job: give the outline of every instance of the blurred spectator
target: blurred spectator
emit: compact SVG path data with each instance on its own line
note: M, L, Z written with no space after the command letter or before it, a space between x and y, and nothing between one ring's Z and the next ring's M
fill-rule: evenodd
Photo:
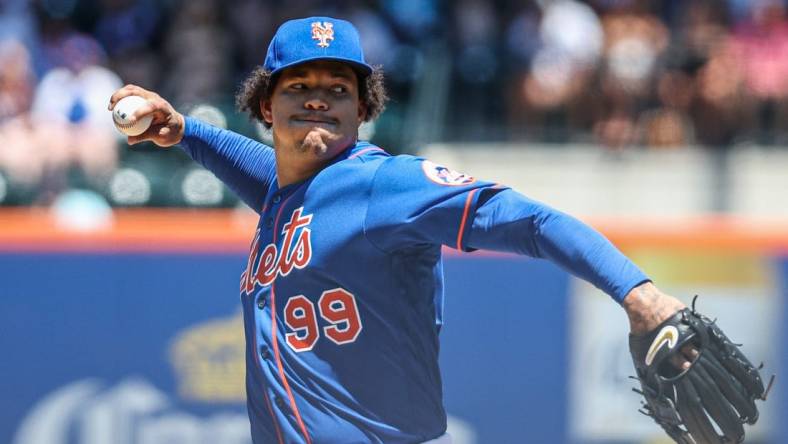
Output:
M272 36L271 32L274 25L273 20L274 18L270 12L270 7L258 0L234 0L229 2L228 15L228 22L230 26L230 30L233 34L232 38L238 50L241 67L245 74L255 66L262 65L269 40Z
M395 51L391 50L397 47L399 43L387 22L378 14L371 10L364 7L360 7L351 11L348 19L358 28L366 60L373 65L390 66L394 58Z
M464 140L474 137L495 137L487 134L495 132L495 125L499 120L500 112L497 101L489 99L498 93L498 86L495 81L499 72L499 58L497 53L498 25L498 18L491 2L483 0L462 0L456 4L448 41L452 53L455 83L453 87L463 93L451 95L449 99L451 109L462 109L463 113L452 113L449 120L452 126L449 132L455 140ZM446 75L452 74L446 69ZM431 56L433 61L438 57Z
M400 29L411 42L416 42L430 36L437 26L440 20L437 0L381 0L380 4L382 9L392 20L396 27Z
M788 19L785 5L779 0L757 0L752 2L752 7L749 19L738 26L733 37L732 48L743 72L744 82L748 92L757 102L756 108L758 119L759 141L763 143L774 143L773 135L778 131L786 131L788 118Z
M67 177L74 169L85 176L88 185L101 185L115 168L117 160L116 134L106 107L109 96L122 85L121 80L111 71L101 65L105 55L95 40L86 35L70 32L47 43L47 54L57 67L49 71L41 80L36 90L30 120L36 128L33 138L43 142L35 148L46 152L45 186L47 193L56 194L68 183Z
M530 61L541 45L539 34L539 30L541 18L541 9L536 6L533 2L528 2L518 8L512 15L513 18L506 29L505 40L507 56L505 61L509 63L511 68L517 70L527 67Z
M638 123L641 143L646 146L658 148L672 148L688 146L694 139L694 128L689 114L689 110L695 95L695 79L680 69L670 69L663 72L658 79L657 88L658 105L654 108L643 113Z
M39 183L46 158L45 153L38 148L38 143L34 140L35 126L30 122L29 115L35 83L31 58L26 48L17 40L13 38L0 39L0 173L4 174L3 195L7 196L7 188L19 187L31 189Z
M675 12L679 20L673 24L673 37L658 62L662 62L662 66L656 66L654 70L657 76L654 94L654 104L641 114L638 124L638 133L639 141L646 146L659 148L687 146L696 142L695 125L693 112L703 108L696 106L699 102L697 73L709 59L711 49L723 43L726 34L720 9L722 5L714 0L700 0L681 4ZM702 133L699 139L705 139Z
M743 86L743 79L740 67L740 61L727 45L722 45L711 54L708 62L697 72L697 94L692 112L696 130L697 142L703 145L714 148L726 148L731 146L741 134L746 133L748 129L752 127L752 111L751 102L746 95Z
M529 69L522 78L517 91L517 99L512 110L519 118L510 121L513 128L525 127L530 135L554 142L566 141L582 107L580 96L593 78L596 63L600 56L604 37L599 18L589 6L572 0L543 1L538 37L541 44L530 61ZM514 23L527 27L532 14L528 14Z
M30 51L36 44L37 39L34 16L31 10L31 2L28 0L0 0L0 41L8 39L16 40L22 43Z
M159 51L152 47L161 32L161 3L151 0L101 0L102 12L95 25L94 35L110 58L110 67L126 82L151 87L158 84L161 71Z
M42 137L43 129L38 126L30 119L29 114L25 113L6 120L0 124L0 169L4 170L11 182L27 188L40 185L48 162L55 161L46 150L46 140Z
M103 14L99 18L95 27L94 35L101 44L106 52L112 57L124 54L128 52L149 47L157 31L160 11L158 3L151 0L101 0Z
M658 17L649 10L647 1L622 1L602 17L602 22L605 38L601 85L604 96L604 105L600 118L595 125L595 133L600 143L611 148L620 149L632 144L636 141L638 116L647 106L653 93L653 85L659 61L668 46L669 40L668 30ZM669 114L664 114L659 121L666 122L675 121L675 118L666 118Z
M0 124L6 120L28 111L31 105L32 93L35 86L35 81L30 54L22 43L14 39L0 40Z
M588 5L571 0L554 0L545 2L540 31L541 40L545 48L550 51L556 51L564 54L575 64L582 67L592 66L596 63L600 56L605 36L596 13Z
M217 0L189 0L182 3L165 39L165 59L168 65L167 74L164 80L164 91L175 104L192 104L207 100L215 100L223 94L227 94L233 90L230 73L232 66L228 63L227 56L232 53L230 35L226 28L222 24L222 11Z
M609 86L626 90L632 96L639 97L648 94L648 88L656 68L658 60L667 46L669 36L666 28L655 15L633 4L610 12L601 19L605 38L605 76Z

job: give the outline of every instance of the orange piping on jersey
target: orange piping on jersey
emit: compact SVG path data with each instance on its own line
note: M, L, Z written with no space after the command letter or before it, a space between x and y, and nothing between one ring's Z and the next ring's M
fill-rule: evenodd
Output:
M478 189L474 189L469 192L467 197L460 226L457 237L457 250L462 251L462 242L463 234L465 226L474 194L478 191Z
M277 438L278 444L284 444L284 443L278 423L274 415L273 411L268 394L264 391L264 396L266 403L268 409L275 427Z
M362 150L349 156L348 159L352 159L360 156L368 152L375 151L385 151L378 147L370 147L368 148L362 149Z
M289 399L290 405L295 415L300 428L306 440L306 444L311 444L311 440L302 419L294 398L290 387L284 372L278 345L277 334L276 304L275 293L275 280L271 284L271 305L272 331L271 333L275 359L279 372L280 377L286 390ZM273 228L273 241L275 245L277 241L277 232L279 225L278 223L283 209L290 198L294 194L290 194L281 204L276 216ZM287 254L287 252L282 252L279 254Z
M278 422L274 414L273 410L268 394L265 389L263 389L264 397L268 410L270 414L276 431L277 439L279 444L284 444ZM260 370L262 373L262 365L257 357L257 354L259 350L259 343L258 345L256 334L253 337L253 346L254 344L253 354Z

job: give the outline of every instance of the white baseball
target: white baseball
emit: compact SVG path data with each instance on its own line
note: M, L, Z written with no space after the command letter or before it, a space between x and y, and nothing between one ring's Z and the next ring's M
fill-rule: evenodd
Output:
M118 101L114 107L112 112L114 124L119 131L128 136L136 136L141 134L147 130L152 122L153 116L149 115L143 117L132 123L130 119L135 111L148 102L140 96L132 96L125 97Z

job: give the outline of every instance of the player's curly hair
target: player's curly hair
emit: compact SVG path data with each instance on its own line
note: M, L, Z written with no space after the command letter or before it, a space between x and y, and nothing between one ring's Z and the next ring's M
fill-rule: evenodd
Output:
M268 129L272 126L264 120L260 107L260 99L270 99L277 79L271 72L261 67L257 67L243 82L235 97L236 105L239 111L249 113L251 119L258 120ZM379 66L375 66L370 74L365 77L358 76L359 82L359 99L366 104L367 112L365 121L370 121L378 117L384 110L388 97L384 83L384 75L382 70Z

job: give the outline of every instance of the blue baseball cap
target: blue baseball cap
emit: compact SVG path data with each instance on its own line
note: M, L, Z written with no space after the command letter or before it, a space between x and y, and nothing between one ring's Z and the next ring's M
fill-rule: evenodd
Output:
M269 46L263 67L275 74L286 68L302 63L315 60L334 60L347 63L364 76L368 75L373 69L365 61L358 31L350 22L329 17L310 17L308 18L291 20L284 23L279 27Z

